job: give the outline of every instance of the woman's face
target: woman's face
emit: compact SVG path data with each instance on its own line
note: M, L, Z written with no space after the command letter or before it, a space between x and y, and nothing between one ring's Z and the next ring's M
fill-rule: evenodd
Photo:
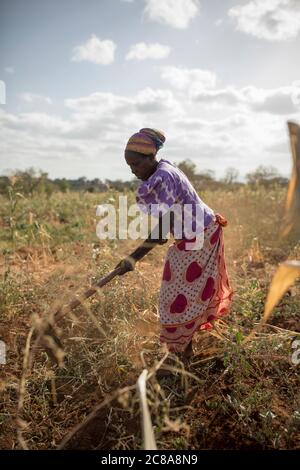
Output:
M133 174L139 179L144 181L148 179L151 175L157 163L153 155L142 155L136 152L130 151L125 151L125 158L126 162L130 167Z

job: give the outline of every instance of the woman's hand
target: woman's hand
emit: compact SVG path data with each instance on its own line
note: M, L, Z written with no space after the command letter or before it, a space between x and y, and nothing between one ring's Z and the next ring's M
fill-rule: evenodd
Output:
M136 261L131 257L127 257L129 258L125 258L119 262L115 269L120 268L121 268L119 273L117 274L119 275L123 275L126 273L135 269L135 265Z

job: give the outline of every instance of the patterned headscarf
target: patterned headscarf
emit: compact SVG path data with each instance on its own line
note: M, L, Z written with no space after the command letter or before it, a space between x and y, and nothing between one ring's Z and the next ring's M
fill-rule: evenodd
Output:
M156 129L148 128L142 128L139 132L132 135L128 141L125 150L129 150L140 153L145 155L149 155L151 154L155 155L158 151L163 145L166 140L164 134L160 131Z

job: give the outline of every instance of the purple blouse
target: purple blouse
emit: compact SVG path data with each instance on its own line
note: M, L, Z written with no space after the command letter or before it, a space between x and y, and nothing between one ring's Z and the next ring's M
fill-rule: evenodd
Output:
M156 217L166 212L175 205L181 209L181 221L184 209L184 222L182 225L183 237L178 237L176 231L170 231L177 238L191 238L210 223L214 216L214 211L203 202L188 179L183 172L167 160L161 159L158 164L156 171L145 181L140 184L137 190L136 200L138 205L142 211ZM175 211L175 221L179 213Z

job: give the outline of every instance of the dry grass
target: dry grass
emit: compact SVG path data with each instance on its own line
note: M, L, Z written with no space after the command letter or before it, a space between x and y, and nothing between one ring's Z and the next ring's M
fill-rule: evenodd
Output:
M58 448L139 449L143 446L139 403L136 382L143 369L148 369L147 395L157 447L161 449L271 449L299 448L299 368L291 363L293 332L300 332L299 309L300 305L299 282L285 295L275 310L270 322L245 345L243 341L262 316L269 284L278 263L288 257L300 256L300 247L293 232L284 240L278 238L284 208L285 192L281 190L252 190L243 187L239 192L219 192L200 194L206 202L228 218L230 224L225 230L226 257L235 292L231 315L210 334L206 332L196 338L196 355L187 374L179 362L171 378L158 379L154 371L164 354L158 340L157 296L166 246L159 247L139 264L136 271L114 280L66 317L55 327L64 349L64 366L60 368L51 361L43 348L38 348L33 357L30 352L43 319L49 319L59 306L68 302L113 268L120 258L132 250L136 241L99 242L95 235L95 205L116 195L70 194L20 201L15 216L14 237L5 217L8 209L6 200L1 201L2 221L0 236L2 253L0 295L1 338L8 345L8 363L1 366L0 445L1 449L53 449ZM31 336L33 326L36 332Z

